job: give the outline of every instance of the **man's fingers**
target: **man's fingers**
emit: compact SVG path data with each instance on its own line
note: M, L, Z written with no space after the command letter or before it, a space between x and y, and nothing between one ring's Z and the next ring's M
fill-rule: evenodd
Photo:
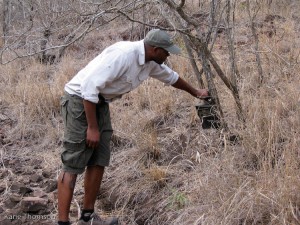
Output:
M94 149L96 149L98 145L98 142L93 142L92 147Z
M98 147L99 142L95 141L87 141L87 146L90 148L94 149Z

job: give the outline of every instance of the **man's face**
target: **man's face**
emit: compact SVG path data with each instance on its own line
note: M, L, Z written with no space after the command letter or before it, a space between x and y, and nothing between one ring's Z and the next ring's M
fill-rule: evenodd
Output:
M154 49L155 53L155 55L154 59L153 59L156 63L161 64L166 61L167 57L170 56L169 52L164 49L159 47L155 47Z

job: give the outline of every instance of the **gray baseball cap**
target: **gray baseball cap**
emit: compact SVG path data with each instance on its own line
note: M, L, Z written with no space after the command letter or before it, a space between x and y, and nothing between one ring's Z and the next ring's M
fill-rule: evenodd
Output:
M159 29L154 29L150 31L149 31L146 36L144 40L145 43L151 46L158 47L165 49L167 51L172 54L178 54L182 51L181 50L178 46L173 43L170 37L167 32L164 31Z

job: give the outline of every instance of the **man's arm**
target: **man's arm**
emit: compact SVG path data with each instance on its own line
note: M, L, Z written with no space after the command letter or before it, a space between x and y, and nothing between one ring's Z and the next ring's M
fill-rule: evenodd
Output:
M99 132L97 120L96 115L96 104L92 102L85 100L83 100L84 107L88 125L87 131L86 142L87 146L93 148L93 149L97 147L99 143L100 136L100 132Z
M198 98L205 97L209 95L207 89L196 89L194 88L184 80L183 79L179 77L178 79L172 86L178 89L184 90L185 91L189 93L193 96Z

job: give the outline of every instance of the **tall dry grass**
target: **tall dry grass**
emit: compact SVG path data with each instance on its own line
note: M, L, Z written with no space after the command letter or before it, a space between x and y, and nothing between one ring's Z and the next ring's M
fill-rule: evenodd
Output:
M284 19L275 20L276 33L270 38L263 29L270 29L266 23L259 31L260 45L265 81L262 87L258 87L257 69L252 46L252 40L242 4L237 9L239 21L236 28L236 40L247 40L241 44L236 43L237 61L241 76L239 88L247 125L243 128L237 119L233 97L218 78L215 79L223 108L231 132L239 137L237 143L231 143L226 132L222 131L202 129L194 107L198 101L186 93L167 87L155 80L147 80L142 86L110 105L114 132L112 148L113 152L111 166L107 170L99 197L99 210L117 213L126 224L196 224L224 224L228 225L241 224L300 224L299 133L300 122L299 55L299 21L292 16L300 5L296 1L289 7L284 7L284 1L274 1L271 7L267 7L269 1L265 1L261 12L256 19L262 24L267 14L277 14ZM90 37L80 45L89 46L89 54L78 53L78 48L71 49L68 54L57 66L42 65L32 60L20 60L4 66L0 67L0 105L1 113L9 117L12 122L5 132L6 143L14 143L20 147L20 155L23 146L35 145L39 152L30 152L34 156L43 158L48 168L56 172L59 162L59 143L62 137L62 124L59 112L59 99L63 92L63 85L97 53L90 50L98 48L91 46ZM181 76L196 86L197 82L186 58L171 55L169 63ZM229 74L229 57L224 39L221 35L217 40L214 53L225 72ZM82 198L82 177L80 177L75 193L74 199L80 203ZM77 206L74 201L71 209L76 212ZM117 36L116 31L110 31L112 36ZM49 154L49 148L55 151ZM94 34L97 40L99 34ZM102 43L101 49L106 45Z

